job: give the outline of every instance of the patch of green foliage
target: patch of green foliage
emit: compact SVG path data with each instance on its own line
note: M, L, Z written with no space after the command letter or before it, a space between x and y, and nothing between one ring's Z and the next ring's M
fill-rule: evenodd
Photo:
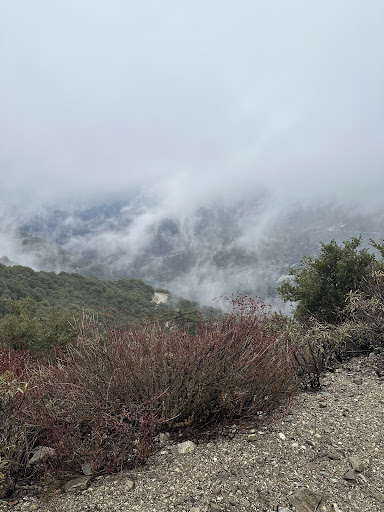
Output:
M125 279L117 281L107 281L92 277L86 277L76 274L45 272L36 272L29 268L21 266L8 266L0 265L0 341L14 348L46 349L55 345L62 345L73 339L75 334L73 326L83 313L93 315L106 322L112 321L114 325L125 325L130 322L141 323L148 321L156 315L156 306L152 302L153 288L140 280L132 279Z
M338 245L334 240L327 244L323 244L319 257L308 256L303 258L298 268L290 268L291 279L286 281L277 289L285 301L292 301L296 303L294 314L295 318L302 322L308 322L312 317L320 322L334 324L341 323L344 319L343 311L346 305L347 294L351 291L358 290L370 277L377 262L375 256L365 248L359 250L362 240L361 236L344 242L343 245ZM376 243L375 248L380 247Z
M7 266L0 264L0 342L15 349L48 350L53 346L64 345L75 338L80 317L85 314L113 328L123 328L129 324L141 325L150 322L154 317L167 321L188 317L194 322L200 317L199 309L203 317L211 316L211 310L200 308L199 304L170 295L169 303L157 305L151 301L155 290L143 281L135 279L124 279L113 281L62 272L58 274L51 272L36 272L25 266Z
M295 320L290 323L287 331L290 337L300 339L301 350L296 353L295 357L301 372L305 377L303 383L309 387L320 387L320 377L325 370L336 361L340 361L349 356L374 350L384 350L384 240L378 243L371 239L370 244L382 258L380 259L366 249L358 250L361 244L361 236L344 242L343 246L338 246L334 240L329 244L322 244L322 251L318 257L305 257L298 269L291 269L292 280L286 282L278 289L285 301L291 300L296 302L294 313Z

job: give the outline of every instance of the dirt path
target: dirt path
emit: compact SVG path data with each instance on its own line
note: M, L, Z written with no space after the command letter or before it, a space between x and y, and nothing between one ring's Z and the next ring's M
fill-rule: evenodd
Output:
M182 512L231 511L235 512L256 511L270 512L278 510L288 512L296 505L298 512L384 512L384 381L375 372L375 359L371 358L355 359L324 377L324 389L318 393L300 393L294 400L289 415L266 427L260 428L256 423L243 428L239 425L227 429L214 441L198 443L192 453L182 455L177 452L177 440L172 441L151 457L145 468L125 472L117 476L96 479L83 491L64 493L60 490L46 503L33 498L26 498L11 509L17 511L37 510L43 512L155 512L169 511ZM314 502L308 509L303 505L305 495Z
M152 298L152 302L155 302L156 304L163 303L167 303L168 301L168 295L164 293L160 292L155 292Z

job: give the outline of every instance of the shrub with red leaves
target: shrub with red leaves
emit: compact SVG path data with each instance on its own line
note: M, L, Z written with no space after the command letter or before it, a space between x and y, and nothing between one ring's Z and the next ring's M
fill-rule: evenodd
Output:
M273 411L294 392L296 385L293 353L295 349L283 336L284 331L264 303L241 296L231 299L232 310L220 322L197 323L194 335L184 328L172 326L167 329L154 322L150 325L116 330L83 321L76 344L69 346L58 360L40 367L39 377L42 394L34 421L39 421L44 443L54 447L60 456L55 460L61 467L73 470L88 461L95 471L115 471L133 461L145 461L149 454L154 436L161 430L168 430L186 425L195 429L222 421L265 416Z

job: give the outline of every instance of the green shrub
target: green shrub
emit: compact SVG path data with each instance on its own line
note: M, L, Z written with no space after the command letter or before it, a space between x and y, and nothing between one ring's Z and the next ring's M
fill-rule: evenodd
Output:
M369 253L367 249L358 250L362 240L361 236L344 242L343 246L339 246L334 240L327 244L322 244L321 254L317 257L306 256L302 261L299 268L290 270L291 279L286 281L277 289L285 301L293 301L295 305L294 315L297 320L307 323L312 317L321 323L337 324L345 320L345 314L346 298L349 292L359 290L365 281L369 280L376 262L375 256Z

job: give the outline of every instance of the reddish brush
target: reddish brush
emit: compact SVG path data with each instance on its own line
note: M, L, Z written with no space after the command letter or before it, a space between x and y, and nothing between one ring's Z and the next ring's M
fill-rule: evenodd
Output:
M294 392L296 384L293 353L295 349L284 337L281 323L262 302L255 301L244 296L237 296L231 300L232 311L221 320L206 323L197 321L194 335L185 328L173 326L165 328L154 321L151 325L112 329L83 319L76 344L67 347L54 361L41 363L34 377L40 399L28 403L29 422L38 425L40 443L55 447L58 455L54 461L58 468L71 470L78 468L85 462L89 462L94 470L113 472L133 461L145 461L150 452L154 436L161 430L176 428L186 425L195 429L224 420L265 416L272 412Z

